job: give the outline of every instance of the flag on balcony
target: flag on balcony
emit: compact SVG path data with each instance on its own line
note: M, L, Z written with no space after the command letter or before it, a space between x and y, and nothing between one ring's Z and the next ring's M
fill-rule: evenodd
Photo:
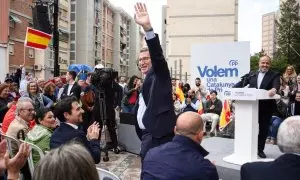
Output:
M49 41L50 41L52 37L51 35L38 30L37 30L27 27L27 31L24 45L27 47L29 47L39 49L46 49L48 47Z
M219 128L222 131L230 122L230 117L231 115L230 108L228 100L225 100L224 103L220 117Z

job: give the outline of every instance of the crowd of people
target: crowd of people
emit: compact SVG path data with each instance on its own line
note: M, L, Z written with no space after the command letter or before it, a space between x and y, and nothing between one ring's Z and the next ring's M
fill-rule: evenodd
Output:
M3 176L7 175L8 179L18 179L20 170L22 172L24 179L90 179L95 180L99 178L95 165L100 162L101 153L100 144L102 124L99 120L99 107L95 108L97 103L99 103L97 87L91 83L91 74L82 77L74 71L68 71L66 75L48 80L37 79L27 72L23 63L15 73L7 76L4 82L0 84L0 108L1 134L36 145L45 153L45 157L41 158L38 152L33 150L33 162L35 166L34 174L30 173L27 159L31 150L27 143L12 144L12 151L15 156L9 157L6 140L2 140L0 144L0 169ZM220 132L218 127L223 106L223 102L218 98L218 92L214 90L207 90L200 78L196 78L194 87L171 78L167 64L164 58L158 37L153 31L145 4L138 3L135 7L136 14L135 19L137 24L142 26L146 34L147 47L141 49L138 62L138 66L144 77L133 76L127 81L126 77L115 78L114 82L120 89L110 101L112 111L119 111L133 114L136 118L136 129L141 142L141 150L140 154L142 163L141 174L141 179L147 180L154 179L195 179L218 180L219 176L215 165L205 157L209 153L200 145L205 134L215 136ZM264 122L268 128L267 136L261 134L262 123L260 129L259 141L263 140L268 143L277 144L283 153L288 153L284 157L299 159L300 125L300 75L297 75L293 66L288 66L285 73L279 78L278 73L268 74L271 59L266 56L261 58L255 83L252 82L251 76L243 80L243 85L248 84L256 88L264 86L262 78L274 78L274 83L270 87L266 85L262 89L267 89L271 95L277 94L281 95L281 99L276 100L276 111L272 112L272 117ZM242 167L242 179L247 179L258 165L252 164L247 164ZM270 167L260 166L266 169L264 176L268 179L272 177L271 166L278 168L278 177L286 177L280 175L280 169L276 165L281 162L274 161ZM234 101L229 101L231 112L231 122L228 126L230 133L234 135ZM297 167L291 167L283 173L291 172L287 177L299 177L299 162ZM111 139L115 141L115 121L108 122ZM260 111L260 116L267 112ZM259 152L260 158L265 155ZM115 146L117 142L110 142ZM298 172L293 170L298 168Z

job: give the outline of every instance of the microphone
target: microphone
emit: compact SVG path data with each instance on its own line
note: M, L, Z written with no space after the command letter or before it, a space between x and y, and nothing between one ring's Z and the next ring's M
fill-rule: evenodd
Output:
M242 80L243 82L242 87L245 87L246 86L246 82L250 80L250 78L256 76L256 73L251 73L251 72L247 74L243 76L242 75Z

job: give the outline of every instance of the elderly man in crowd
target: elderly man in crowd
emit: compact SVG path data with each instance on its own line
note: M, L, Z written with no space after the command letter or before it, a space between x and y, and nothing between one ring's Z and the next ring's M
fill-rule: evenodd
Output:
M27 97L21 97L18 101L16 105L16 115L15 119L11 122L6 133L6 135L13 137L17 139L21 139L24 140L26 136L29 131L29 122L34 119L35 112L34 110L33 103L31 99ZM29 170L28 163L26 163L24 167L20 170L23 174L24 178L24 180L29 180L31 179L31 175ZM12 150L14 154L17 154L18 150L19 149L17 144L12 144Z
M200 144L203 138L203 123L202 119L200 115L194 112L185 112L178 117L175 128L174 127L175 136L172 141L158 147L151 149L147 154L144 160L142 172L143 180L150 180L154 179L159 180L174 180L193 179L218 180L218 174L215 166L208 160L204 158L208 153Z
M285 154L279 157L275 160L271 162L258 162L248 163L244 164L241 168L241 180L272 180L300 180L300 116L293 116L288 118L280 125L277 137L277 143L280 150Z
M16 105L16 115L15 119L11 122L6 133L6 135L8 135L17 139L20 139L24 140L29 130L29 122L34 119L34 115L35 113L32 100L30 98L26 97L21 97L18 101ZM18 148L15 146L13 146L13 151L17 152Z

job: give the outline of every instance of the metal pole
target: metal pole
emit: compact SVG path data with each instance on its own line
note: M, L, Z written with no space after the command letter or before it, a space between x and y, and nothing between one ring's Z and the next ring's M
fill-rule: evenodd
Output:
M174 75L175 75L175 79L177 79L177 60L175 60L174 63L175 70Z
M170 71L170 75L172 79L173 77L173 70L171 66Z
M54 59L54 77L58 77L60 74L60 66L58 61L59 59L59 39L58 24L58 20L59 4L59 0L54 0L54 4L53 21L53 41Z
M182 79L182 59L179 59L179 78L181 82Z

